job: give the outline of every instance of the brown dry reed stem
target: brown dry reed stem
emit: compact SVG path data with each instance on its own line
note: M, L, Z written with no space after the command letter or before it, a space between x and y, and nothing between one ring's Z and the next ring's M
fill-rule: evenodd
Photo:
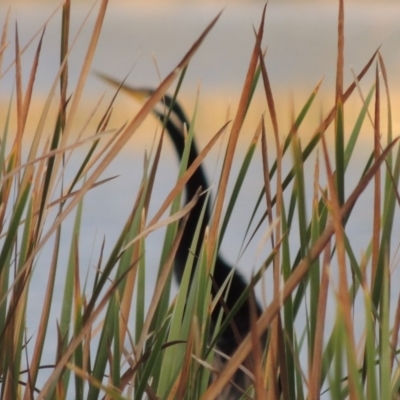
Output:
M22 49L20 49L20 55L24 54L25 52L36 38L43 31L50 20L56 15L58 11L62 6L66 0L62 0L55 8L47 19L30 39ZM3 28L2 40L1 45L2 48L7 45L6 42L7 34L5 33L8 29L8 26L10 9L9 8L7 16L5 20L6 22ZM5 69L2 74L0 68L0 81L4 77L7 72L13 67L17 60L13 60ZM4 37L4 42L2 41Z
M148 335L151 324L159 303L159 300L162 294L162 290L167 280L170 275L170 271L174 261L177 248L178 248L181 236L182 235L185 221L185 219L183 219L182 225L179 229L177 235L170 253L159 278L156 285L149 309L147 313L140 338L135 347L136 357L138 357L142 353L145 342ZM194 206L198 200L199 192L179 213L177 220L187 215ZM182 215L182 210L186 214Z
M60 146L65 146L69 139L69 137L75 117L83 92L92 63L99 38L108 4L108 0L102 0L100 4L97 17L85 56L85 59L76 85L75 90L70 102L69 109L68 119L66 122L60 142ZM54 170L57 171L63 158L61 157L56 157L54 163ZM60 69L60 78L61 78L65 70L66 58ZM54 173L51 180L54 182L55 175ZM49 187L52 188L52 182Z
M22 93L22 87L21 66L20 59L21 55L19 49L19 44L18 31L16 28L16 65L17 75L16 79L17 87L17 140L22 140L28 115L30 105L31 101L34 83L39 62L39 59L45 30L44 28L40 37L31 69L30 75L25 95L25 97Z
M344 153L344 112L343 103L344 105L343 97L344 53L344 7L343 0L339 0L338 30L338 51L337 58L336 81L336 91L335 104L336 108L335 129L335 142L336 164L336 188L338 196L338 199L340 206L343 204L345 196L344 165L342 156Z
M273 210L272 209L271 183L270 180L269 171L270 171L268 159L268 149L266 136L264 116L262 116L261 123L261 148L263 167L263 171L265 191L266 203L267 209ZM270 226L273 224L273 218L272 213L268 213L268 222ZM274 235L272 232L271 239L271 243L272 247L275 247L274 241Z
M161 228L169 225L174 222L178 221L180 219L191 209L193 205L191 201L172 215L160 221L154 222L154 224L150 224L133 239L127 244L122 248L121 253L122 253L128 248L147 236L152 232ZM199 198L197 196L191 200Z
M270 82L267 69L265 64L265 60L262 53L261 48L259 48L259 56L262 80L264 85L264 90L266 97L270 117L272 123L276 149L277 180L276 195L276 210L275 219L281 219L283 195L281 183L282 181L282 164L283 150L280 145L279 132L276 109ZM276 238L277 242L281 242L281 224L276 224ZM280 266L280 252L277 252L274 258L274 265ZM279 287L278 277L275 273L275 281L274 290ZM267 205L267 209L272 211L272 201L271 199ZM264 133L263 138L266 144L265 134ZM318 92L318 85L314 92ZM272 218L268 218L271 225ZM266 171L264 167L264 172L269 171L269 167ZM281 270L276 272L280 274ZM267 175L269 179L269 173Z
M15 30L15 49L16 57L15 55L16 64L15 69L16 97L17 119L17 130L13 148L11 153L15 163L18 165L21 164L21 152L23 129L23 109L22 111L23 103L22 84L21 69L21 65L19 45L18 27L16 23Z
M276 382L276 378L278 375L278 370L279 364L277 351L279 347L278 345L279 335L279 319L275 318L272 323L272 327L270 331L270 342L266 360L267 368L265 369L269 371L267 376L268 382L268 395L271 398L278 398L278 390ZM262 119L261 149L262 153L264 182L267 209L272 210L271 189L269 175L270 167L269 169L267 143L265 129L264 119ZM276 259L274 258L273 263L274 297L279 296L280 286L280 269ZM270 226L272 226L273 220L272 211L268 215L268 221ZM272 247L275 247L274 234L272 233L271 237Z
M380 240L380 230L381 208L381 200L380 196L381 190L381 179L380 170L377 170L374 180L374 203L373 222L372 251L371 266L372 264L371 273L371 283L372 287L374 284L378 267ZM379 157L381 148L380 137L380 89L378 63L376 66L375 93L375 102L374 125L374 157L375 161Z
M246 113L252 87L253 80L257 66L258 60L258 54L262 39L265 19L266 6L265 4L263 11L260 26L257 34L256 41L251 58L244 85L239 102L238 108L234 119L229 137L228 145L220 178L218 191L216 199L214 214L210 229L207 253L208 257L208 265L212 266L212 260L217 243L217 235L219 228L219 223L221 216L227 187L235 150L239 135Z
M326 246L324 251L321 283L318 302L317 322L313 350L313 354L310 378L309 381L309 400L318 400L320 397L320 391L321 373L323 365L322 361L323 351L324 328L325 324L330 276L330 267L331 245L330 240Z
M176 185L166 198L159 210L155 215L149 224L150 226L157 222L164 213L168 208L174 198L176 197L177 193L181 192L185 186L187 182L193 174L198 168L208 153L218 140L225 131L227 126L231 122L226 122L222 127L213 137L207 145L202 150L197 158L185 172L179 180Z
M111 296L113 296L119 285L126 277L126 275L130 270L130 268L136 268L133 264L129 269L122 274L107 290L104 296L99 303L92 311L78 333L71 341L54 368L52 372L43 387L39 395L36 400L40 400L44 399L53 383L55 382L66 366L76 348L80 345L84 338L90 331L95 321L103 310L109 303ZM87 375L86 379L91 379Z
M338 30L338 50L336 74L336 117L335 122L336 144L336 180L337 186L335 189L333 174L326 146L325 135L322 138L325 162L326 166L331 200L332 214L332 218L335 228L338 263L339 267L339 305L345 321L346 329L350 343L350 351L346 353L355 360L355 356L352 351L355 347L351 318L351 303L349 297L346 270L344 238L344 234L340 216L340 208L344 200L344 171L342 162L339 158L343 152L343 80L344 58L344 7L343 0L339 0ZM350 376L350 399L355 398L356 394L353 380L353 376Z
M256 306L254 293L253 289L250 293L251 305L250 309L251 325L251 330L250 330L252 341L252 356L254 376L254 387L256 398L258 400L264 399L267 393L264 383L263 368L262 357L263 359L263 349L262 349L257 330L257 323Z
M386 95L386 99L388 110L388 116L387 120L388 128L388 141L390 142L392 139L392 129L391 100L389 86L387 73L385 64L380 52L378 52L378 57L380 72L381 72L385 87ZM391 160L393 156L389 155L389 160Z
M97 46L104 19L108 4L107 0L101 1L96 21L87 50L85 54L85 61L82 67L75 90L70 103L70 108L67 122L63 133L63 137L61 142L62 146L68 140L73 121L81 99L87 78L89 74L92 63ZM65 71L66 71L67 59L62 64L62 71L59 77L64 77Z
M190 377L190 370L192 358L192 354L194 354L193 346L194 347L195 328L194 324L192 324L189 332L189 336L187 342L183 364L181 372L178 376L176 382L178 383L177 388L177 394L176 398L181 399L185 398L185 394L188 386L190 383L189 379ZM169 396L172 400L175 398L175 394L172 390Z
M344 228L342 222L342 215L338 195L334 181L334 175L329 158L325 136L324 134L322 137L323 150L327 174L329 191L330 195L329 202L331 214L331 222L332 222L336 239L336 247L339 272L339 276L338 291L337 295L339 308L339 314L344 320L347 339L347 354L349 365L351 364L352 360L356 360L355 348L354 329L352 322L351 314L352 306L349 294L349 286L347 278L346 259L344 237ZM350 399L357 399L355 387L354 376L349 374Z
M64 154L68 151L73 150L88 143L97 141L103 137L108 136L112 134L117 135L120 131L105 131L94 136L90 136L86 138L82 139L64 147L59 147L53 150L47 151L43 155L39 156L33 160L27 162L17 166L10 172L4 174L0 180L0 185L4 186L6 181L14 177L16 173L28 168L29 167L42 162L56 155L60 155ZM64 197L70 197L71 193L69 194Z
M351 95L356 87L358 82L361 80L370 68L378 53L379 49L373 53L373 54L369 60L361 71L357 76L357 80L353 81L349 86L342 96L342 101L343 105L348 99ZM315 131L315 135L320 134L326 131L329 126L335 118L336 112L336 104L331 110L327 117L325 119L319 126ZM320 80L318 87L321 83Z
M334 223L330 221L319 238L311 248L306 256L296 267L290 277L286 282L281 292L280 299L274 299L258 320L258 334L262 335L270 325L273 319L280 310L282 305L293 292L307 274L312 263L320 255L335 232ZM214 381L203 395L202 400L212 400L216 398L240 365L248 355L251 350L251 339L248 334L242 342L236 352L227 363L218 380ZM358 198L365 189L377 170L381 165L399 139L397 138L385 148L378 159L372 165L360 181L340 210L340 219L345 218L354 206Z
M373 54L359 74L357 75L357 79L351 83L345 92L342 97L343 101L343 106L349 98L357 86L358 82L363 78L370 68L378 53L379 49L373 53ZM336 105L334 105L328 115L313 132L313 137L318 137L324 132L325 132L335 118L336 114ZM293 171L290 171L282 183L282 190L285 189L292 179L293 175ZM256 233L270 210L267 210L264 214L259 224L257 225L248 242L250 242ZM322 78L317 84L313 91L316 94L322 83ZM290 131L291 133L295 127L293 125ZM303 158L303 162L308 155L308 154ZM273 200L274 204L276 201L275 197Z
M274 136L276 137L279 135L279 131L277 117L276 109L270 82L267 70L265 63L264 55L260 46L259 51L259 59L261 71L262 80L264 85L264 90L266 97L269 113L273 129Z
M361 88L358 81L353 68L351 68L353 79L356 84L358 94L363 104L365 104L365 96L364 96ZM373 119L370 113L370 112L369 108L367 111L367 115L371 125L373 128L374 124ZM378 53L379 55L379 52Z
M382 75L385 87L386 95L386 99L388 110L388 114L387 123L388 127L387 130L388 134L387 141L389 142L393 139L393 134L392 123L391 102L388 79L387 73L384 61L379 51L378 58L380 70ZM389 154L387 162L388 167L386 170L389 176L391 187L396 197L398 203L400 206L400 194L397 187L398 186L391 169L392 163L392 156L393 155ZM400 168L399 163L395 167L394 166L395 170Z
M91 385L96 387L100 389L105 393L104 400L124 400L127 399L119 393L118 389L114 387L110 384L104 385L91 376L92 375L87 374L87 371L79 367L71 362L67 362L66 367L68 369L75 374L75 376L87 381ZM60 384L60 393L56 393L56 398L60 398L65 397L65 393L62 391L62 387Z
M3 178L0 182L0 185L4 188L8 188L7 197L9 194L9 190L12 185L7 183L11 177L15 176L15 173L22 170L27 167L39 163L36 175L36 182L32 187L39 187L39 183L37 182L44 174L40 171L43 171L45 167L45 160L57 154L61 154L67 150L76 148L88 142L96 140L100 137L110 133L106 132L95 137L90 137L73 144L67 146L63 149L57 149L37 158L37 159L26 163L16 168L3 176ZM24 271L28 268L28 263L26 262L22 270L19 271L16 277L7 290L0 299L0 304L5 301L7 296L25 273ZM58 204L65 202L66 200L79 194L80 190L77 190L61 197L51 202L47 206L47 210ZM33 201L32 215L36 217L39 213L39 206L38 201L41 201L39 196L32 195ZM88 191L101 185L115 178L116 177L111 177L95 182ZM8 233L7 230L0 235L0 239L4 238ZM21 220L20 225L21 225L27 222L25 220ZM4 213L5 209L3 209L2 218L4 218ZM30 225L35 226L35 223ZM4 197L4 190L3 195Z
M54 98L55 93L65 66L67 62L68 57L70 53L74 47L90 15L94 9L95 3L94 3L88 13L85 17L77 32L75 37L67 53L64 58L56 75L44 105L31 147L29 152L28 161L32 161L37 157L37 153L40 141L44 130L44 126L47 120L49 113L50 108ZM52 189L52 181L48 191L48 196L50 196ZM21 55L25 49L26 49L28 45L26 45L22 51L21 49ZM43 26L42 30L45 28Z
M281 215L282 188L280 183L282 175L281 172L282 150L280 145L279 132L276 109L270 82L263 54L260 47L259 49L259 57L262 79L264 86L264 90L266 97L269 113L271 120L275 142L276 150L277 179L276 212L275 218L279 219ZM281 239L281 224L277 224L276 229L276 239L279 243ZM280 256L278 252L275 261L280 266ZM272 210L272 201L271 199L267 205L267 209ZM266 138L264 133L265 146L266 144ZM271 225L272 218L268 220ZM269 167L268 169L263 171L269 171ZM269 174L267 174L269 181Z
M131 309L133 302L133 296L135 287L137 272L137 268L133 268L127 275L126 279L125 288L123 292L123 296L121 300L120 308L119 327L119 333L120 353L122 354L125 344L125 338L128 332L128 323ZM139 260L141 256L142 239L136 242L133 246L131 261L132 264L135 260ZM140 234L145 229L146 211L147 207L144 207L141 214L141 219L140 223L139 232ZM135 213L136 209L132 212Z
M40 365L39 365L47 331L47 320L52 303L53 287L57 269L58 256L60 248L61 230L57 230L53 253L51 261L50 270L46 287L45 298L43 302L43 307L40 318L39 328L36 336L36 340L32 356L29 365L28 374L31 378L37 376ZM34 389L31 384L28 384L24 395L24 399L29 399L33 395Z
M125 336L128 331L127 323L129 318L137 272L137 269L133 269L127 277L126 287L124 291L121 306L120 338L121 350L123 349ZM147 184L146 196L141 217L141 226L139 236L145 230L147 215L147 210L149 209L150 199L158 165L161 153L163 140L163 134L162 134L159 141L154 159L154 161ZM145 235L143 235L138 242L133 244L135 256L134 258L138 259L140 255L141 242ZM141 196L139 196L134 207L138 207ZM144 167L147 169L147 160ZM135 356L139 356L137 352Z
M60 118L61 130L65 130L66 118L67 97L68 79L68 60L67 56L68 52L70 31L70 18L71 4L70 0L66 0L63 5L61 34L60 57L60 64L63 65L63 69L60 75ZM65 59L65 63L63 63Z
M134 348L136 363L140 359L146 339L148 335L151 324L159 303L163 290L171 271L175 257L184 229L189 213L198 200L198 195L188 203L186 207L185 215L179 217L183 219L175 238L170 252L157 282L150 304L143 327L141 336L138 342Z
M344 59L344 4L343 0L339 0L339 4L338 27L338 54L337 58L336 79L336 105L338 102L342 102L343 90L343 81Z
M135 117L122 132L114 144L109 148L102 161L88 178L76 195L60 214L57 219L45 234L42 239L37 245L19 274L14 281L19 280L22 273L52 235L79 202L109 164L117 155L125 145L147 116L161 99L171 85L182 70L189 62L209 32L217 21L221 13L219 13L215 19L211 22L183 58L177 66L163 81L149 98ZM95 26L97 27L94 31L94 35L99 35L99 26L101 26L104 16L107 1L103 0L98 15ZM98 38L91 38L92 45L96 43ZM69 117L71 119L71 111ZM68 123L65 129L67 130Z

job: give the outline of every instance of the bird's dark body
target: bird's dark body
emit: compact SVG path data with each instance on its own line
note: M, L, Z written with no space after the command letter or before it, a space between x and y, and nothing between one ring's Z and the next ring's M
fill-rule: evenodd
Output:
M205 195L199 197L197 202L190 212L184 228L174 261L174 273L179 284L182 279L186 264L196 231L200 221L199 238L195 253L195 265L200 254L206 229L210 221L211 215L211 206ZM223 308L223 319L226 315L226 311L232 310L240 296L248 289L248 284L242 276L236 269L232 272L232 268L218 253L214 267L212 279L212 295L215 296L219 288L221 288L229 278L228 292L222 296L225 302L224 306L220 303L215 307L211 316L212 322L215 326ZM250 316L253 307L257 315L261 315L261 308L257 302L251 302L248 298L237 311L232 321L221 334L217 343L218 349L228 357L232 356L242 340L251 330ZM173 100L169 95L165 95L162 100L163 110L154 109L153 113L158 117L165 127L165 128L181 161L185 148L184 125L189 132L189 122L179 103ZM200 187L203 191L210 188L202 165L200 165L190 178L185 187L185 197L187 202L194 198ZM139 99L152 95L155 91L150 88L130 87L117 81L109 76L98 74L101 78L114 85L125 90L130 94ZM235 374L234 382L245 390L249 382L244 373L239 371ZM191 144L188 160L188 168L195 160L199 154L197 148L195 139ZM239 399L242 394L239 390L229 391L229 399Z
M191 211L185 226L179 246L177 250L174 266L174 271L179 284L182 278L189 252L204 206L206 207L200 228L200 234L195 256L197 257L200 253L206 228L209 223L211 213L210 206L206 196L201 196ZM189 122L178 102L172 103L171 97L165 96L163 101L166 109L171 108L171 115L169 119L166 114L158 111L153 111L164 124L180 160L184 152L185 142L182 125L186 124L189 130ZM238 335L234 333L232 322L222 334L218 342L218 349L229 357L233 354L239 345L240 339L245 337L250 332L250 302L248 298L240 308L233 319ZM228 292L225 297L226 309L231 310L242 293L247 289L248 285L243 277L235 270L231 278ZM199 188L206 190L209 186L203 167L201 165L194 173L188 181L185 188L186 201L192 200ZM213 297L216 292L224 283L232 272L232 267L228 265L218 253L214 268L212 293ZM194 161L199 154L194 140L191 145L188 161L188 168ZM211 316L214 324L219 315L222 306L218 305ZM261 309L256 302L255 306L257 315L261 314ZM172 118L174 113L174 121Z

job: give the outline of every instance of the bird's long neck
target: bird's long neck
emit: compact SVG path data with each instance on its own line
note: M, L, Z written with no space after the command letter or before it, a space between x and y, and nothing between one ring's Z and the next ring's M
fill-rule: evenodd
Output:
M179 282L182 278L186 262L198 224L201 218L201 214L206 200L206 196L201 195L196 204L191 211L185 226L180 244L177 251L175 262L175 271ZM185 187L185 191L186 203L194 197L200 187L204 190L208 189L208 184L203 167L199 166L188 181ZM175 149L181 161L185 147L185 140L181 130L169 120L165 123L165 127L171 138ZM210 219L210 208L207 201L206 207L200 228L198 244L196 248L195 256L199 255L206 227ZM187 168L194 162L198 155L196 143L192 141L189 152L188 163Z

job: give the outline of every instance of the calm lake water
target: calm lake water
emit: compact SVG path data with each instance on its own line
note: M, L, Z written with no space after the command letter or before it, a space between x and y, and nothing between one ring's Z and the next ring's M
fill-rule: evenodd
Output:
M123 79L133 66L128 80L131 84L155 86L159 81L158 72L163 77L171 71L212 18L223 8L224 4L196 3L145 5L136 6L127 2L111 2L92 69ZM282 126L288 125L291 95L297 111L320 78L324 76L321 94L309 126L314 126L321 112L325 113L332 106L336 63L337 5L329 3L298 2L294 3L271 1L267 10L264 44L268 48L266 57L271 83L278 101ZM223 124L228 103L234 112L242 87L254 41L253 25L258 27L263 5L257 2L250 4L229 4L224 10L220 20L192 61L182 89L182 99L190 116L193 111L196 93L200 82L200 93L197 137L201 145ZM156 129L156 121L150 121L151 132L143 131L137 141L132 141L105 173L104 177L119 175L116 179L88 194L85 201L81 240L81 267L93 273L102 241L106 236L106 253L110 250L131 208L141 180L144 151L149 149ZM349 84L352 76L350 66L358 73L379 46L387 67L394 104L399 104L400 84L400 5L396 2L374 4L352 3L346 7L346 25L345 82ZM257 249L266 225L239 260L239 253L250 217L263 183L261 161L257 154L222 246L222 253L248 277L268 252L264 250L257 258ZM45 97L58 69L59 26L60 12L48 23L34 96ZM17 19L22 46L38 29L55 8L53 2L18 4L12 10L12 23ZM366 191L348 224L348 234L353 240L355 253L358 258L369 244L372 221L371 191ZM178 164L167 141L155 185L153 200L149 214L153 215L174 184ZM35 333L43 295L43 283L47 281L49 249L45 249L35 271L34 300L30 305L28 336ZM70 59L70 89L77 82L95 12L83 30ZM163 230L149 236L147 244L148 286L149 299L163 239ZM358 149L347 184L350 192L357 180L371 151L372 129L367 124L364 139L365 147ZM236 162L232 171L233 183L260 115L267 107L261 100L243 133L243 145L239 148ZM92 74L88 81L83 109L101 95L110 100L114 92ZM216 185L223 156L218 147L205 162L210 181ZM73 36L90 8L87 4L73 5ZM15 73L11 70L0 80L1 100L8 100ZM120 121L113 120L115 127L131 117L135 105L122 95ZM61 271L58 278L53 320L59 317L58 302L61 298L64 277ZM27 82L34 46L23 57L24 82ZM68 232L73 223L72 218L66 223L63 255L67 261L70 236ZM306 165L311 199L314 159ZM70 178L82 155L78 151L65 175ZM365 93L374 82L374 70L361 85ZM7 51L4 67L12 60L12 51ZM356 96L352 103L356 112L361 102ZM0 3L0 18L5 15L7 7ZM394 126L398 135L399 117L394 115ZM53 360L54 350L49 347L49 363ZM398 223L394 231L400 235ZM397 300L397 291L392 299ZM348 115L350 121L355 117Z
M154 59L161 76L165 76L176 64L209 22L223 9L222 16L193 60L185 78L185 91L196 90L199 80L205 89L224 90L223 97L236 96L242 85L254 41L253 26L259 26L263 3L231 3L225 7L224 3L185 2L178 4L163 2L157 4L118 2L110 2L93 68L123 78L133 66L129 81L136 84L156 84L159 78ZM337 9L336 2L298 2L271 1L267 9L264 44L268 48L267 61L271 81L276 90L288 91L303 88L310 90L322 76L326 76L324 85L329 92L334 82L336 59ZM398 47L400 7L398 2L382 2L378 4L366 2L354 3L346 1L346 38L345 69L347 82L351 80L350 66L358 71L380 45L393 87L398 89L399 85L395 78L400 59ZM16 18L22 45L36 32L55 8L54 2L23 2L12 7L12 23ZM59 24L60 12L48 24L44 42L42 67L39 71L38 86L45 92L58 68ZM86 50L87 39L95 16L93 11L71 56L71 87L75 81ZM72 5L72 38L89 11L89 4L84 2ZM103 92L104 88L94 76L88 83L90 90ZM5 15L7 7L0 4L0 15ZM24 64L29 69L30 62ZM32 54L35 46L28 53Z

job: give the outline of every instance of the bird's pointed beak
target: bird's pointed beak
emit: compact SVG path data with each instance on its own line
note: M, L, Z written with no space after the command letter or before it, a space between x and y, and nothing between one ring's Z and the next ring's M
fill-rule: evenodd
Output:
M115 79L110 76L97 71L95 71L95 75L108 84L121 91L131 96L137 100L143 102L154 93L154 90L149 88L143 87L136 87L125 84L125 80L119 81Z

